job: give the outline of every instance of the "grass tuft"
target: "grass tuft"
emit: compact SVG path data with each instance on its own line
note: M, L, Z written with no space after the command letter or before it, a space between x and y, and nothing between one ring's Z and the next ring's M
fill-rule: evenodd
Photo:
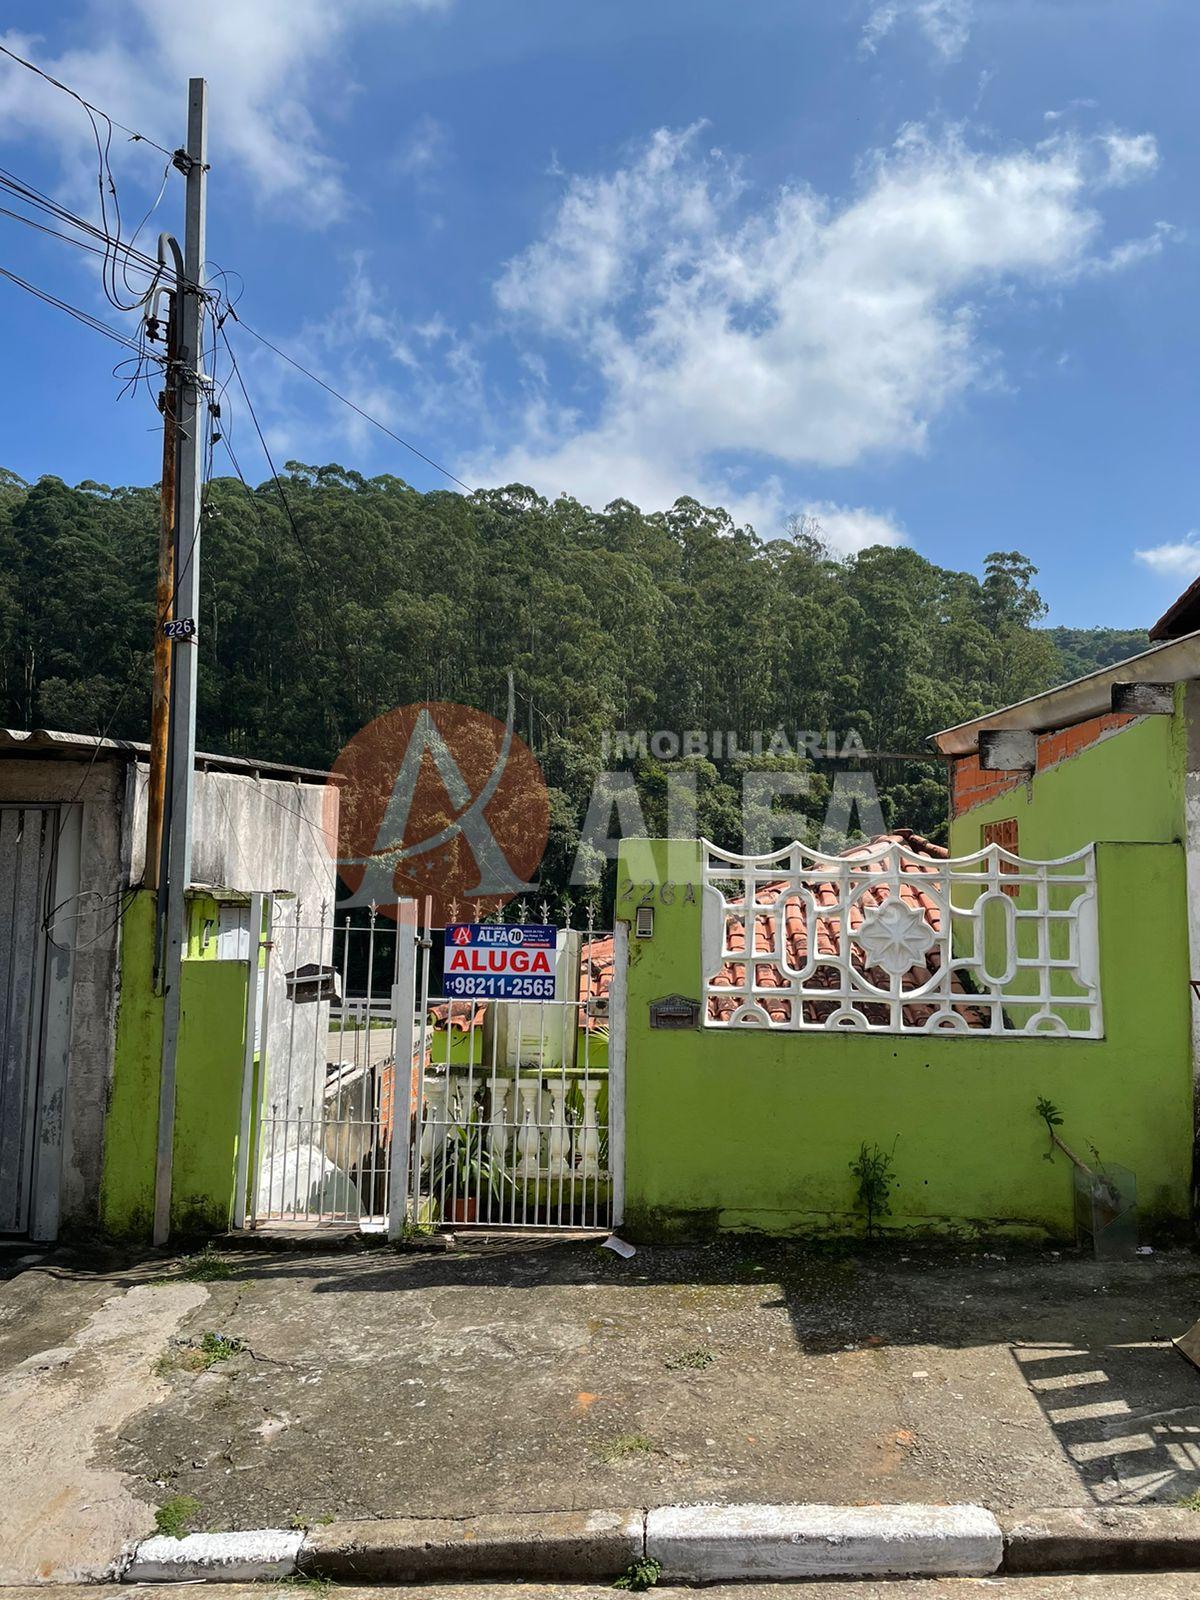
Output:
M666 1369L670 1371L689 1369L694 1370L702 1370L710 1366L715 1359L713 1352L704 1346L682 1352L667 1359L665 1363Z
M192 1530L192 1524L200 1511L200 1504L193 1496L177 1495L171 1497L158 1507L155 1514L155 1523L158 1534L182 1540Z
M205 1282L229 1279L233 1274L233 1266L230 1262L213 1250L211 1244L206 1244L203 1250L196 1255L185 1258L182 1264L180 1275L184 1280L192 1282Z
M638 1456L652 1453L654 1449L653 1441L643 1434L630 1434L618 1436L597 1446L597 1452L601 1460L608 1464L614 1464Z

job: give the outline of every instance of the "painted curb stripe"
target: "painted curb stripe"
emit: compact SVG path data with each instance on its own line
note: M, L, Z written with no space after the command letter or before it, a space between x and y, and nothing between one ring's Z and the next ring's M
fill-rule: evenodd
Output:
M121 1575L124 1582L252 1581L293 1575L297 1570L297 1559L304 1536L302 1531L274 1530L253 1530L236 1532L191 1534L179 1539L159 1535L139 1543Z
M663 1579L702 1582L756 1578L789 1579L828 1576L989 1576L999 1569L1003 1556L1003 1535L993 1514L978 1506L881 1505L860 1507L809 1505L672 1506L647 1513L646 1553L662 1563Z

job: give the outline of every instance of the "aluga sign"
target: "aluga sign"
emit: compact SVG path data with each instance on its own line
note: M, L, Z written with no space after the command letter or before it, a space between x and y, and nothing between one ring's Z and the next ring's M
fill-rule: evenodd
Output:
M450 924L445 929L444 989L446 997L555 1001L557 929L552 925Z

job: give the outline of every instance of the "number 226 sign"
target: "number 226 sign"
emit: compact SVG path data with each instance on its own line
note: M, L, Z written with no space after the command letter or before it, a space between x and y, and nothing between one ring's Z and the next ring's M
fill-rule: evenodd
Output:
M444 988L447 998L555 1000L557 929L551 925L451 924L445 928Z

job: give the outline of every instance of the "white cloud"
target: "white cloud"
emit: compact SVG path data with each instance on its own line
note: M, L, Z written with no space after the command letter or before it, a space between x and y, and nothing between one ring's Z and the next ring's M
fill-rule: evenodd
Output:
M802 507L802 514L819 524L819 536L832 551L840 555L850 555L874 545L893 546L907 542L907 536L888 513L877 512L868 508L839 505L829 501L813 501Z
M657 509L682 492L717 501L770 532L788 512L778 470L851 466L874 454L921 451L931 424L965 391L997 379L998 361L981 337L989 296L1000 290L1067 285L1102 265L1110 272L1127 263L1098 249L1103 228L1097 201L1111 181L1112 146L1061 135L1032 147L986 152L971 148L958 131L936 138L915 127L863 165L856 194L837 204L797 184L752 209L740 169L719 152L702 152L699 127L659 132L614 173L571 178L542 236L507 264L496 285L497 300L526 346L537 336L566 350L583 369L575 406L556 409L546 389L534 384L511 424L517 441L476 455L464 474L478 481L526 480L550 494L566 490L601 505L618 493ZM1129 260L1147 249L1126 246Z
M1154 171L1160 162L1156 140L1152 134L1127 135L1119 132L1111 132L1099 137L1107 158L1107 182L1115 187L1121 187L1140 180Z
M865 52L874 54L883 39L904 22L911 22L918 28L943 63L953 61L961 55L968 41L973 11L971 0L884 0L874 5L863 28L862 47Z
M395 162L396 171L401 175L413 178L419 184L427 184L433 174L446 163L449 152L449 141L446 128L434 118L426 114L420 117L399 149Z
M1069 101L1066 107L1046 110L1043 114L1045 122L1057 122L1068 116L1074 111L1084 109L1095 109L1099 103L1096 99L1089 97L1077 97Z
M1179 237L1179 230L1167 222L1159 221L1154 226L1150 234L1121 242L1112 248L1106 256L1098 258L1089 264L1088 272L1099 275L1125 270L1142 262L1160 255L1165 243Z
M346 214L348 199L341 167L326 151L310 105L335 112L351 93L352 77L341 56L348 36L362 24L438 8L449 0L210 0L196 7L163 4L161 0L91 0L87 20L71 30L92 42L53 54L32 35L0 35L1 40L112 114L171 149L183 142L188 76L205 76L209 81L209 139L215 181L223 181L222 166L238 168L261 198L288 203L314 225L323 225ZM68 184L94 183L94 145L86 117L79 105L15 64L0 58L0 138L48 138L57 148Z
M1183 540L1173 542L1169 541L1149 548L1134 550L1135 557L1157 574L1177 579L1193 580L1200 572L1200 530L1191 530Z

